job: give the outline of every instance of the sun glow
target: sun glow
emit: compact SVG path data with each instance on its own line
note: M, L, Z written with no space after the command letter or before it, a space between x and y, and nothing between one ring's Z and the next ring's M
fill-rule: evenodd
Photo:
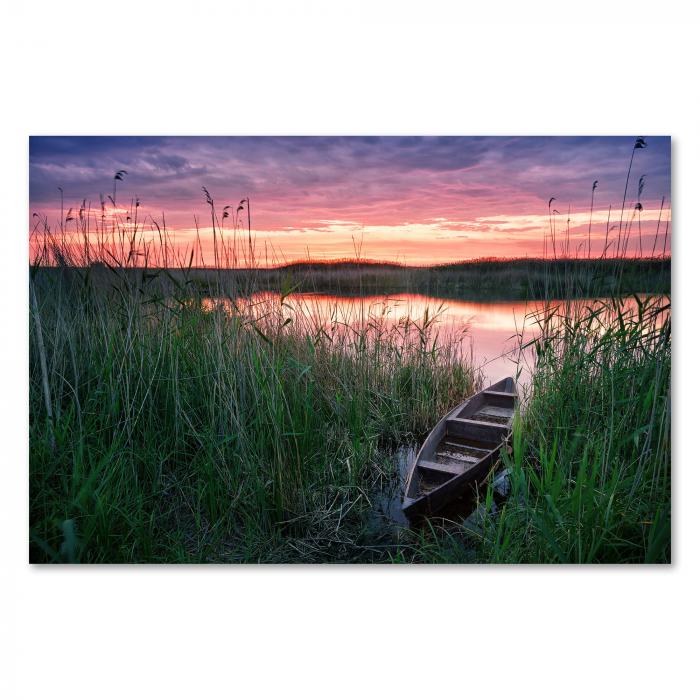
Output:
M123 140L115 136L106 147L115 169L96 163L91 139L77 140L69 152L62 140L53 152L50 138L31 140L30 202L30 230L38 238L60 234L94 242L97 236L123 236L153 244L165 238L179 256L193 255L199 265L221 264L217 248L227 251L228 264L247 265L253 253L261 265L276 265L294 260L366 258L418 266L486 257L569 257L621 253L620 239L628 240L625 255L655 255L661 239L670 251L670 142L662 137L651 138L628 174L630 139L621 138L572 138L472 139L468 137L364 140L359 138L188 138ZM112 190L114 172L125 172Z

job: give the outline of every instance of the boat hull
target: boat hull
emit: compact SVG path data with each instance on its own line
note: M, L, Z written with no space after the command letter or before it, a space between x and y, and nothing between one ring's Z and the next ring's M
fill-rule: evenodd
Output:
M508 444L512 436L512 422L517 405L514 379L508 377L474 395L453 409L439 421L424 443L417 455L408 478L402 512L411 520L438 514L448 505L463 496L475 485L481 482L499 460L501 449Z

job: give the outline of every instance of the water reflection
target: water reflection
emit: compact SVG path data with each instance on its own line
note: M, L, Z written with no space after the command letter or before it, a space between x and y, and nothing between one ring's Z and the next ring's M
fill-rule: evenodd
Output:
M285 296L269 292L261 292L238 300L205 298L202 302L206 308L223 308L230 313L235 308L238 313L265 323L277 321L278 325L283 321L295 323L293 327L311 333L319 327L339 337L368 328L377 332L399 326L416 338L427 325L431 343L435 339L438 344L457 343L465 360L482 373L485 387L507 376L517 376L523 398L534 366L534 348L520 349L539 334L538 320L557 309L562 314L569 314L572 306L587 308L599 302L609 303L609 299L506 301L502 300L480 301L463 300L414 294L363 296L345 296L309 293L296 293ZM629 297L621 309L626 312L636 311L637 299ZM658 316L657 326L663 322L667 312ZM639 295L638 299L645 300L650 295ZM670 303L670 297L663 297L664 303Z
M410 524L402 511L403 496L408 476L416 457L419 447L418 445L413 444L400 447L391 458L396 466L396 478L392 480L390 484L376 493L373 499L375 513L385 526L392 523L400 527L408 527Z
M524 333L529 337L533 335L536 327L532 319L528 320L527 315L538 308L537 303L495 301L491 302L454 300L417 294L403 294L399 296L340 296L308 293L292 294L284 298L283 307L279 295L263 292L234 302L224 299L205 299L204 303L207 308L223 307L231 311L234 304L239 311L256 318L268 318L270 306L275 306L293 320L302 320L306 326L314 325L336 331L340 328L356 329L379 323L387 327L402 325L412 326L416 331L427 323L438 342L457 341L462 347L463 354L476 366L482 368L487 385L505 376L514 375L519 361L527 371L526 365L515 351L518 345L517 333Z
M537 318L542 316L545 306L544 301L474 301L450 299L417 294L404 294L393 296L340 296L324 294L300 293L290 294L282 299L276 294L262 292L234 302L239 311L252 317L266 319L270 317L270 309L274 308L288 318L307 327L316 326L335 332L366 327L370 325L388 327L400 325L418 329L430 320L430 331L439 342L451 340L460 343L465 356L482 371L486 386L508 375L514 376L519 368L521 387L526 384L532 370L533 356L531 349L520 355L518 348L536 336L538 331ZM590 305L594 300L570 301L552 300L547 303L546 309L567 305ZM204 303L209 307L222 306L231 309L234 301L206 299ZM636 301L631 297L625 303L625 309L630 310L636 308Z

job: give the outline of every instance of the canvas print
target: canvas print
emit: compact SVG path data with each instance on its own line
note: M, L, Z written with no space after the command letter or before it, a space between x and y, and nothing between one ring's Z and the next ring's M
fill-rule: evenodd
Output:
M671 147L670 137L306 136L34 136L29 139L29 561L35 563L441 563L669 563L671 559Z

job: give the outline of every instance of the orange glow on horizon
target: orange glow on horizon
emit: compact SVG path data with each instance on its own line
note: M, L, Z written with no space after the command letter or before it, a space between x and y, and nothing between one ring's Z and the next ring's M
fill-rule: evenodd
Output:
M162 220L157 224L146 214L132 210L120 209L99 221L100 214L93 212L92 218L80 220L76 217L65 223L62 234L45 219L43 229L35 222L33 232L34 248L41 247L44 239L60 238L77 247L84 247L85 235L94 249L101 242L112 246L110 253L120 248L113 242L122 239L122 247L133 239L138 247L148 247L153 265L157 265L158 249L166 239L172 255L186 261L193 252L193 266L212 267L217 261L223 267L250 267L252 258L258 267L274 267L295 262L357 260L424 266L487 258L552 258L552 236L557 244L557 257L586 257L590 233L591 256L601 256L607 240L607 257L613 257L618 250L619 222L622 214L623 229L630 233L626 257L636 257L639 252L640 221L639 212L629 209L580 211L564 215L495 215L457 221L440 218L431 221L390 225L363 225L348 220L322 219L317 226L297 229L291 227L277 230L235 229L231 226L218 228L214 237L212 226L163 227ZM659 255L666 240L666 252L670 255L671 211L666 207L641 211L642 256ZM218 254L214 255L215 238Z
M354 137L30 137L30 226L34 246L53 236L70 245L122 251L127 244L131 260L137 252L150 259L186 260L190 255L197 266L275 266L299 260L367 259L410 265L428 265L483 258L646 256L671 249L670 138L659 136L637 139L633 137Z

